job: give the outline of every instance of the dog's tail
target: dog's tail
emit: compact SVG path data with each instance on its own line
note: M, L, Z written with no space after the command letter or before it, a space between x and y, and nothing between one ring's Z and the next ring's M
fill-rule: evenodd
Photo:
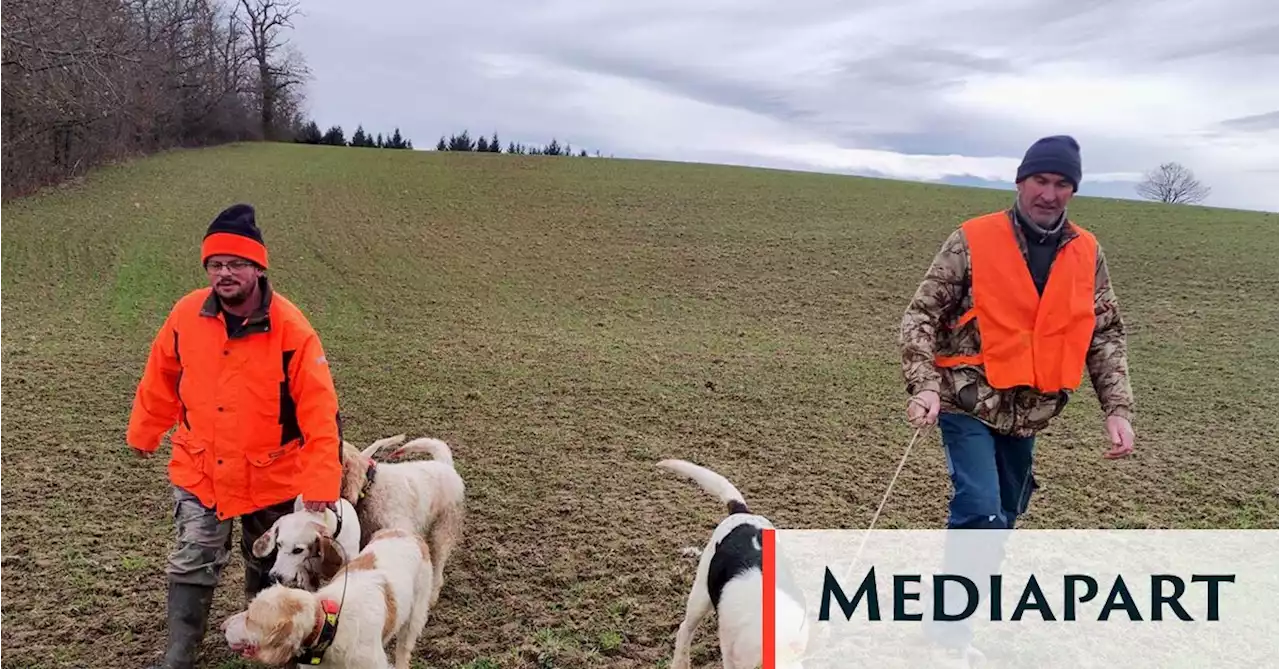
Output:
M387 446L402 443L407 437L406 433L380 439L374 442L369 446L362 450L362 456L372 459L374 454L379 450Z
M704 490L717 497L719 501L727 505L729 514L746 513L751 513L741 493L730 481L721 475L709 469L684 460L674 459L666 459L657 463L658 467L684 476L693 480Z
M451 467L454 466L451 450L447 443L442 440L428 437L422 437L405 444L392 453L391 457L398 458L403 456L425 453L431 455L433 459L444 463Z

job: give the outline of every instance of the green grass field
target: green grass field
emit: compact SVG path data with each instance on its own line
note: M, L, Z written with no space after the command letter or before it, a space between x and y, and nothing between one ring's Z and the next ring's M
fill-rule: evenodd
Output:
M85 182L7 204L3 219L3 363L4 669L143 665L161 648L165 634L163 562L173 537L164 457L137 461L123 443L130 402L152 337L176 297L203 283L198 241L214 214L236 200L255 203L271 254L275 287L303 308L323 337L354 443L403 432L447 439L469 488L469 524L418 652L422 667L657 667L667 660L695 565L678 550L704 542L722 507L692 485L653 467L661 457L689 458L718 469L781 527L865 528L910 437L895 341L901 312L945 234L967 217L1008 205L1013 193L821 175L687 164L275 145L238 145L168 154L98 171ZM1088 383L1039 444L1040 495L1033 500L1025 527L1277 527L1277 215L1079 198L1072 214L1104 244L1129 330L1137 415L1138 453L1123 461L1105 461L1101 414ZM914 449L877 527L940 528L949 490L935 430ZM209 667L236 667L215 627L241 603L239 555L230 564L204 651ZM695 664L718 659L710 618L696 638Z

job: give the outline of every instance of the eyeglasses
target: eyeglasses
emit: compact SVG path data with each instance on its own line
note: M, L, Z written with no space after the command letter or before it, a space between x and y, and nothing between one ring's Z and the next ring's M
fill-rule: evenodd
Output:
M238 272L249 268L254 267L254 263L248 261L236 260L235 261L223 262L216 261L207 263L206 268L210 274L218 274L224 267L234 272Z

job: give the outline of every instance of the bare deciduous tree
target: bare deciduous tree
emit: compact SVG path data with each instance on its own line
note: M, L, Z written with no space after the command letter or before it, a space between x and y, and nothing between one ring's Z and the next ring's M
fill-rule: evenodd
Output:
M5 0L0 47L3 52L0 97L3 119L2 144L3 194L8 197L79 175L99 164L177 146L196 146L266 138L263 120L276 137L288 136L300 113L305 66L282 35L294 11L280 0ZM264 89L269 93L268 108L262 106Z
M309 74L301 55L284 37L285 30L293 27L292 20L301 13L295 0L240 0L240 6L245 10L242 24L249 37L252 57L257 66L259 107L263 136L269 139L275 139L292 132L293 128L289 127L296 119L292 118L296 105L290 94L293 89L304 84Z
M1173 204L1189 204L1202 202L1212 190L1198 181L1190 170L1175 162L1168 162L1147 173L1143 181L1136 186L1137 193L1148 200Z

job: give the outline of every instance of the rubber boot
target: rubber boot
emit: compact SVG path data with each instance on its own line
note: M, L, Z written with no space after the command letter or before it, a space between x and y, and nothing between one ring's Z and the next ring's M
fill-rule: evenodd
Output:
M170 583L168 593L168 645L164 658L160 664L154 666L150 669L194 669L196 656L206 631L214 593L214 587L182 583Z

